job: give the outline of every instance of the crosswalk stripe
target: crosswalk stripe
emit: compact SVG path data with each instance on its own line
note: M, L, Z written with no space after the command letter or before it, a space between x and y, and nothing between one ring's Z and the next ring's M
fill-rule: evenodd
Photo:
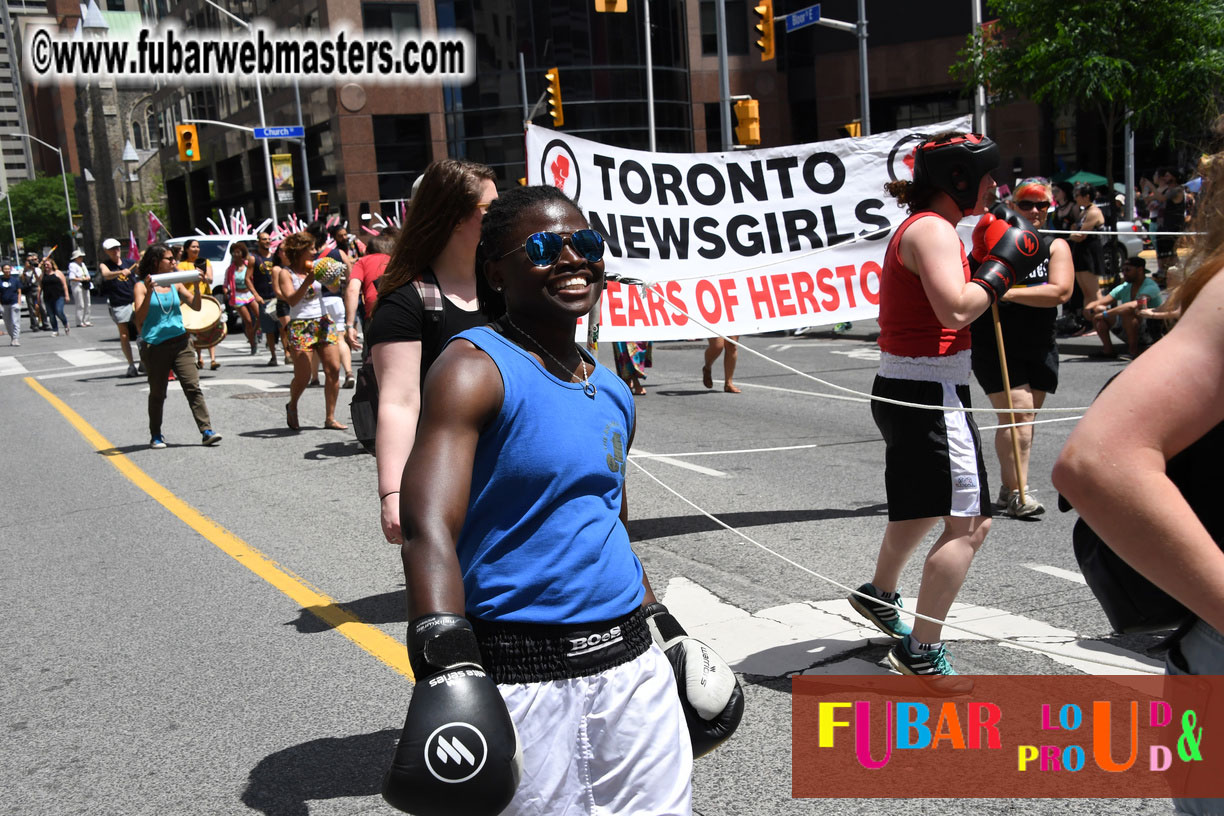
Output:
M1029 563L1024 566L1035 571L1081 584L1086 586L1086 581L1080 573L1075 571L1046 565Z
M78 367L108 365L123 361L123 359L110 354L92 349L70 349L54 352L58 357L70 365Z
M0 357L0 376L9 376L27 373L27 369L14 357Z

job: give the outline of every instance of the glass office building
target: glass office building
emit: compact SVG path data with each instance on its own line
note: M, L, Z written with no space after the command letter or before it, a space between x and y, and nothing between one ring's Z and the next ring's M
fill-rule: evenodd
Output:
M504 183L525 176L523 137L524 97L518 54L523 54L527 106L531 109L547 89L546 70L559 65L565 132L618 146L647 149L649 145L643 2L633 2L626 13L597 13L591 0L438 0L436 7L439 28L459 28L471 31L476 42L476 80L468 86L444 89L445 132L449 155L489 164ZM650 0L656 142L658 150L668 152L692 150L692 135L685 11L683 0ZM549 124L547 105L540 106L534 122Z

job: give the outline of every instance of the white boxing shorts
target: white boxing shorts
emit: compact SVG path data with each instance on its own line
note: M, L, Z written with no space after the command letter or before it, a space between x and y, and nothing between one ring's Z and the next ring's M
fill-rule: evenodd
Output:
M504 813L516 816L689 816L691 812L692 749L671 666L659 646L653 645L632 661L583 677L542 682L498 684L517 729L522 749L523 772L517 793Z

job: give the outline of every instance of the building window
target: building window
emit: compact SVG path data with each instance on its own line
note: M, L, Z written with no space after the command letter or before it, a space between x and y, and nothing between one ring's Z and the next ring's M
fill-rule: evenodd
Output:
M411 184L432 160L432 149L428 115L387 115L372 117L379 186L379 198L384 201L406 200L411 197Z
M744 0L724 0L725 4L727 51L729 56L744 55L748 53L749 44L748 3ZM702 0L700 7L700 16L702 51L703 56L714 56L718 55L715 0Z
M362 25L365 30L390 30L398 33L403 31L418 30L420 26L419 12L418 5L413 2L402 3L380 2L362 2Z
M107 0L107 11L116 12L122 12L126 10L125 5L125 0Z
M896 100L873 100L872 111L873 128L891 130L914 128L949 120L969 113L971 109L970 100L956 92L922 96L912 96ZM877 119L877 108L881 109Z
M137 122L132 122L131 127L133 144L135 149L139 150L145 147L141 128Z
M147 119L146 126L151 142L150 147L159 146L159 134L158 121L155 114L150 113Z

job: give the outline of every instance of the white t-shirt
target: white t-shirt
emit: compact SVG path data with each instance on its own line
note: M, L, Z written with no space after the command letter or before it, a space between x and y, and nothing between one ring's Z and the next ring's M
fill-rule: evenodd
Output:
M292 320L307 319L319 319L324 315L320 299L322 287L320 283L315 281L303 297L297 304L291 305L290 310L290 316ZM291 279L295 289L301 285L304 277L290 271Z
M68 272L68 279L75 281L87 281L91 280L91 276L84 264L73 261L69 263Z

